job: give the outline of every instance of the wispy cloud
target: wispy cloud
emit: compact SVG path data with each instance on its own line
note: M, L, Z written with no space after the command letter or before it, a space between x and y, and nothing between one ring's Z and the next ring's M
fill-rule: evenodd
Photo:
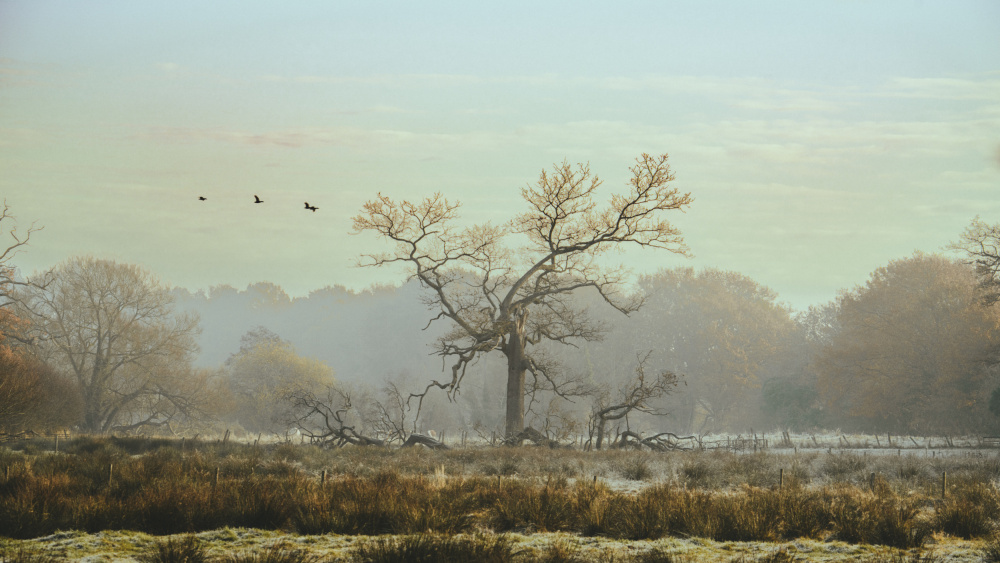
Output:
M153 126L132 135L132 138L157 142L191 143L212 142L245 145L269 146L295 148L310 145L323 144L327 145L346 144L351 135L343 132L339 135L334 131L318 129L294 129L258 132L212 128Z
M988 73L976 77L956 78L947 77L931 78L913 78L899 77L891 79L873 94L879 96L901 98L916 98L940 100L951 100L984 101L996 103L1000 102L1000 73Z

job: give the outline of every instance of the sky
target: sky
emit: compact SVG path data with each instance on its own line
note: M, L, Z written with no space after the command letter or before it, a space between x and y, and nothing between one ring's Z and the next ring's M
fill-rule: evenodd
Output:
M405 273L355 267L358 255L388 248L374 236L351 234L351 217L380 192L395 199L421 199L438 191L461 203L464 222L501 224L526 209L519 192L554 163L585 162L603 179L602 200L624 189L629 167L640 153L669 153L677 187L695 199L688 211L668 218L681 228L694 258L663 252L631 251L617 257L638 275L672 267L712 267L740 272L777 291L781 300L798 309L827 302L890 261L919 251L940 252L978 215L991 224L1000 221L1000 1L973 1L589 2L92 1L0 0L0 194L23 229L42 226L13 263L26 273L38 272L79 254L142 264L168 284L195 290L270 281L296 297L331 284L357 289L404 280Z

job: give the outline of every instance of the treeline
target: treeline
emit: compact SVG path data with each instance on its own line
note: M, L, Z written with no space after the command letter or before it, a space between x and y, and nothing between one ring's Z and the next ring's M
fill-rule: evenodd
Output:
M589 368L594 375L628 369L629 355L654 349L662 367L683 376L683 384L664 401L678 428L694 433L771 428L798 430L840 428L853 431L930 434L997 431L996 407L990 413L990 400L997 383L1000 342L1000 309L985 297L973 266L939 255L918 253L875 270L866 283L844 292L833 302L796 313L780 303L774 292L739 274L714 270L674 269L642 279L640 285L648 303L634 318L618 319L600 353L590 352Z
M423 290L415 283L356 292L331 286L294 300L273 284L259 282L241 291L224 285L199 293L167 288L141 266L79 256L33 278L20 278L8 258L0 264L0 432L68 427L95 433L199 433L232 430L283 435L300 432L340 444L403 440L414 431L434 430L492 438L503 434L506 363L488 356L470 366L461 392L448 398L433 385L450 366L431 353L450 328L442 322L427 324L434 315L421 300ZM835 428L855 431L930 434L999 432L1000 308L997 252L1000 227L975 220L954 246L958 258L920 252L878 268L863 285L844 291L835 301L796 313L774 291L739 273L710 269L674 268L640 278L634 290L644 307L625 317L594 292L573 293L568 309L586 312L601 330L604 340L539 343L532 356L546 367L528 375L525 422L549 439L569 440L584 434L593 446L629 430L641 435L667 431L679 434L775 429L804 430Z

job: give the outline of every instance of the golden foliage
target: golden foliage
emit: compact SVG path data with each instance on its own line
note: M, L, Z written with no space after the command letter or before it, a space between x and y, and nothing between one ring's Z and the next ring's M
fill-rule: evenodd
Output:
M983 387L987 377L989 356L1000 343L997 308L984 305L977 297L975 273L972 268L937 255L917 253L913 257L894 261L874 272L867 283L840 296L838 319L841 329L821 354L817 363L820 392L829 408L839 414L858 417L886 430L919 432L933 428L960 431L974 427L985 411L986 396Z

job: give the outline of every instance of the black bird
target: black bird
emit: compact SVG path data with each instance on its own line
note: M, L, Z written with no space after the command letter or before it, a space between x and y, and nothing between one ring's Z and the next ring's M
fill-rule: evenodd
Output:
M203 196L199 196L198 200L199 199L201 201L206 201L207 199L207 198Z
M305 202L305 209L315 212L317 209L318 211L318 207L312 206L309 205L308 202Z
M256 194L255 197L255 202L253 203L263 203L263 199L262 201Z

